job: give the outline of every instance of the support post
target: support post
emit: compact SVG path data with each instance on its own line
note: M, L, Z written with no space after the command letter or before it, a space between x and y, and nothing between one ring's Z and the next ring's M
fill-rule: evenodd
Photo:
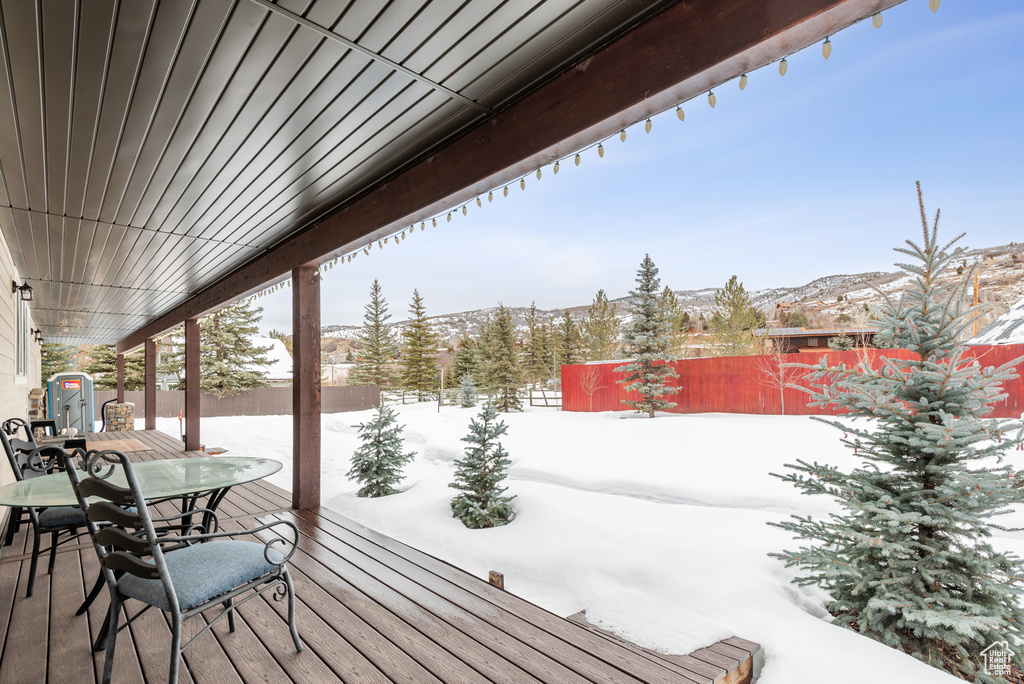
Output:
M200 334L198 320L194 318L189 318L184 321L185 335L185 450L196 451L200 449L200 393L201 389L200 368Z
M152 338L146 338L144 352L145 358L144 404L145 430L156 430L156 392L157 388L156 373L156 341Z
M315 264L306 264L292 271L293 353L293 471L292 504L296 510L320 506L321 419L321 371L320 354L321 350L320 315L320 280Z
M125 401L125 361L123 352L116 355L116 396L118 404L123 404Z

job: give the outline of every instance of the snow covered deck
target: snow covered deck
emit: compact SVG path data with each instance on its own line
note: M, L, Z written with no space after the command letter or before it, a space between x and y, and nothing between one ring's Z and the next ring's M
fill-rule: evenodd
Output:
M288 493L264 481L234 488L218 509L223 529L237 529L275 518L294 520L304 535L290 566L298 600L298 625L307 649L296 655L284 622L271 615L283 607L271 601L257 600L241 608L234 635L221 622L185 653L192 676L183 669L180 682L272 682L582 682L739 684L752 681L760 657L760 646L739 638L728 639L685 656L665 656L638 647L589 626L581 614L566 620L453 566L323 508L292 511ZM73 614L97 575L97 560L88 544L62 546L52 577L40 569L33 598L24 598L28 559L24 526L0 559L0 682L29 684L91 681L102 672L102 659L89 648L106 611L106 597L99 598L87 617ZM149 611L119 637L114 682L165 682L170 630L161 614ZM135 460L193 456L174 438L153 430L99 434L102 439L136 438L152 448L129 454ZM186 622L185 639L197 630Z

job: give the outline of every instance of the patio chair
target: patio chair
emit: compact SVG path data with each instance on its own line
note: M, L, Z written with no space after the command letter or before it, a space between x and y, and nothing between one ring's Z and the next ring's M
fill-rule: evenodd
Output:
M151 606L170 614L172 626L169 684L177 682L179 658L183 651L227 614L230 632L235 630L234 613L238 606L272 589L274 601L288 600L288 624L297 652L303 648L295 623L294 590L285 564L295 552L299 532L293 522L280 520L244 531L191 533L198 525L177 534L158 534L131 462L122 452L111 450L87 454L84 479L70 463L73 456L69 453L67 472L86 519L110 597L110 606L104 631L105 645L96 644L96 650L106 650L103 683L110 683L117 634ZM182 621L223 605L224 611L209 621L182 647L181 643ZM120 625L121 607L131 598L145 604L139 612ZM286 554L273 547L289 542L275 534L277 526L292 530L291 547ZM117 466L123 469L128 488L114 485L107 479ZM264 544L230 538L261 533L272 538ZM87 500L91 496L101 500L90 505Z
M81 534L85 534L85 518L78 508L69 505L43 508L13 508L9 519L6 543L10 544L22 521L22 516L26 514L33 533L33 543L26 597L31 597L33 593L42 535L48 532L51 536L47 574L52 574L58 546L78 538ZM0 431L0 441L17 481L48 474L63 469L65 462L63 458L64 450L56 446L46 446L37 448L29 430L29 440L22 440L10 435L7 428L21 419L13 419L4 422ZM60 536L66 532L69 536L61 541Z

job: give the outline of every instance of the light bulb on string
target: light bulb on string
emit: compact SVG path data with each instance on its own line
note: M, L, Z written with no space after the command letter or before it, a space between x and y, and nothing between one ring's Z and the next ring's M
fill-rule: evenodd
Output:
M432 227L436 227L437 225L437 221L436 217L432 219Z
M600 158L603 158L604 154L604 150L603 146L600 142L597 149L598 154Z
M421 222L420 230L422 231L426 230L425 229L425 221Z
M940 0L929 0L929 7L932 12L935 13L938 11L940 4Z
M556 176L559 170L559 163L560 162L556 161L553 167L553 172Z
M492 202L493 200L493 191L489 191L488 196L488 202Z
M452 218L452 216L451 212L448 212L447 217L447 221L450 222Z
M748 81L748 77L747 74L742 74L739 80L739 88L741 91L745 89Z
M525 191L526 184L525 182L525 178L523 178L522 180L521 178L520 184L521 190Z
M715 107L716 101L716 97L713 92L714 91L709 91L708 95L708 99L709 105L713 108Z
M389 239L387 236L383 241L384 244L387 244Z
M369 255L370 252L369 251L370 248L369 247L365 247L364 249L364 253L367 255Z
M581 162L581 156L578 152L575 156L574 161L576 166L579 166Z
M467 215L468 210L466 205L463 205L462 210L462 212L464 216Z
M503 192L503 196L506 197L508 196L508 186L504 186Z
M883 19L881 12L877 12L872 15L872 24L875 29L882 27Z
M620 130L620 141L624 142L626 140L627 136L625 129Z
M403 231L401 235L401 240L405 241L404 240L406 237L406 235L404 231Z
M652 122L650 118L648 118L645 123L645 132L649 134L651 132L652 128Z
M542 176L542 172L541 168L538 168L536 171L536 176L538 180L540 180Z
M822 46L822 54L824 59L828 60L832 50L832 46L829 37L826 38Z
M786 58L784 58L779 62L779 66L778 68L780 76L784 76L788 69L788 64Z
M479 196L476 199L476 203L478 207L482 207L482 202Z
M685 115L684 110L680 107L682 106L677 106L676 113L677 117L681 122L685 120Z

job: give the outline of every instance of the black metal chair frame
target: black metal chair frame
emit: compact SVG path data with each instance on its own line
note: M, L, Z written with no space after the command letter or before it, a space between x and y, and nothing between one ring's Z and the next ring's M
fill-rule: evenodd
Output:
M298 540L298 528L292 522L280 520L251 529L234 532L204 532L201 525L193 525L179 534L159 534L153 522L170 519L153 518L150 514L132 465L126 455L114 450L88 452L85 456L87 477L82 479L72 464L75 454L66 454L67 473L85 515L87 527L101 565L101 571L110 595L110 605L106 622L94 648L106 651L103 683L108 684L111 678L117 634L154 605L144 602L143 609L119 625L121 608L129 597L120 592L118 580L126 574L150 580L159 579L166 597L172 624L172 638L169 683L177 682L179 656L193 643L226 615L231 633L235 631L234 613L237 607L271 590L274 601L288 600L288 625L298 653L303 647L295 622L295 601L293 585L285 565L295 552ZM290 528L293 535L291 541L279 535L264 543L263 557L273 570L185 610L180 608L165 557L184 547L207 541L257 534L281 526ZM208 622L182 646L181 631L183 621L221 605L225 610ZM117 466L123 468L128 487L123 488L106 481ZM276 551L281 560L275 560L269 553L276 544L290 544L287 554ZM202 512L206 520L204 508L171 517L180 518ZM102 501L89 505L88 497L99 497ZM121 506L136 506L136 514ZM250 591L254 592L239 600L234 599Z
M0 428L0 438L6 455L17 480L54 473L64 468L64 450L56 446L37 447L25 420L15 418L5 421ZM33 533L33 543L26 597L32 597L43 531L39 516L46 508L15 508L11 510L5 544L10 544L21 524L23 513L27 514ZM52 527L46 530L51 535L47 573L52 575L58 546L76 540L86 533L84 520L80 523ZM30 441L24 441L14 437L20 428L25 428ZM61 535L66 532L68 537L61 539ZM87 609L87 603L82 610Z

